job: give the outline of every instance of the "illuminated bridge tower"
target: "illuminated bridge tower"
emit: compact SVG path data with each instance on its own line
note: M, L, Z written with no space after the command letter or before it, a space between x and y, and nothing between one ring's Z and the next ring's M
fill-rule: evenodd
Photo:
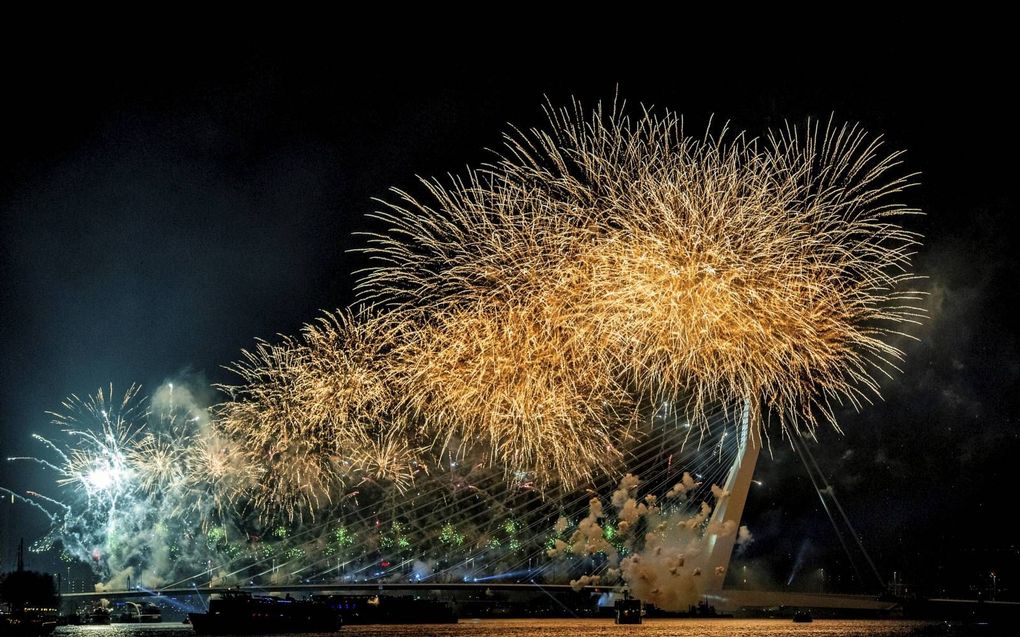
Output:
M735 529L739 529L743 511L746 502L761 444L760 438L756 440L749 422L749 406L746 402L736 422L737 452L728 473L723 488L731 494L716 505L710 520L711 523L721 523L731 520ZM722 590L737 536L736 532L725 536L713 535L707 538L702 585L702 593L714 593Z

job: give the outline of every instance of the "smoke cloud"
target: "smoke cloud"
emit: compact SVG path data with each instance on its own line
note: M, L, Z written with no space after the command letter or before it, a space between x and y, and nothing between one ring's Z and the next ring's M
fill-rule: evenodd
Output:
M582 586L623 581L633 595L662 609L676 611L686 610L698 602L703 592L702 573L709 568L717 575L722 575L725 568L710 564L709 541L716 537L737 535L737 540L742 546L751 542L751 534L746 526L739 529L733 521L709 521L714 507L707 502L660 507L654 493L638 498L639 478L628 473L611 495L609 511L597 497L590 501L588 515L578 522L568 540L556 539L547 553L550 557L570 555L604 559L600 574L592 573L572 580L570 585L579 591ZM675 499L692 491L699 484L686 472L682 480L669 489L665 499ZM729 496L729 492L712 484L711 493L716 504ZM568 530L568 521L561 517L555 528L558 535Z

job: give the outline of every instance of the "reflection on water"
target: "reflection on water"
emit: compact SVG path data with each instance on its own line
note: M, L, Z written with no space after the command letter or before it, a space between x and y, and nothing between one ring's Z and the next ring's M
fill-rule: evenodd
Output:
M465 620L456 625L360 626L346 626L337 634L341 637L504 637L599 637L603 636L706 637L781 637L792 636L831 637L890 637L910 635L927 624L921 622L905 621L817 620L808 624L795 624L788 620L647 620L640 626L617 626L609 619L585 620ZM77 637L192 637L194 633L189 626L181 624L159 624L155 625L128 625L61 627L56 634Z

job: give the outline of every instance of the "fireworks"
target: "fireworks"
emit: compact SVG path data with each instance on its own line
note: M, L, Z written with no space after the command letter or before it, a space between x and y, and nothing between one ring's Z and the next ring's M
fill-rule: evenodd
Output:
M102 501L104 506L115 507L118 497L130 489L135 478L133 465L129 461L129 449L139 436L136 415L145 408L137 401L139 386L131 386L119 401L115 399L112 385L107 390L99 389L96 394L83 400L76 396L69 397L63 404L64 412L52 413L54 423L61 427L66 435L77 439L77 443L60 456L64 462L59 469L62 475L57 481L57 485L72 485L81 490L89 497ZM47 441L52 448L56 446Z
M524 471L546 480L552 475L565 487L590 479L597 465L589 460L600 457L602 466L611 466L620 459L622 446L628 436L628 415L615 413L628 402L625 392L617 385L599 351L586 346L584 335L556 322L556 303L482 307L444 312L434 325L424 325L410 342L396 350L392 364L407 389L405 402L413 413L422 414L423 425L448 448L457 449L460 456L476 448L497 459L505 472Z
M640 420L642 400L680 402L688 419L704 426L711 405L750 403L756 427L768 413L785 427L797 423L812 429L819 418L835 423L834 409L845 403L857 407L879 388L874 374L888 373L902 354L887 338L918 317L915 292L902 289L911 279L908 260L918 238L895 224L897 217L917 212L893 200L910 179L893 175L900 154L882 154L881 144L855 127L787 129L759 141L685 136L678 116L647 114L633 122L619 113L598 111L586 122L578 112L553 112L550 130L512 137L502 161L448 188L426 181L430 199L422 202L400 192L402 202L377 216L392 226L388 234L372 236L367 252L380 262L359 283L364 298L397 308L413 305L422 316L421 352L395 362L412 368L411 403L448 426L443 439L484 440L519 465L557 482L590 475L618 453L629 429L618 423Z
M189 471L195 467L191 459L203 446L202 425L208 418L186 390L175 395L170 384L155 395L151 401L141 395L139 387L131 386L119 399L111 386L83 399L73 396L63 402L62 411L51 414L60 436L35 437L57 456L56 462L41 461L56 474L55 483L71 494L62 501L37 494L31 496L41 505L59 507L49 514L52 526L48 535L34 544L37 551L59 546L66 557L91 563L103 577L118 581L132 575L144 585L158 585L168 568L168 547L186 542L185 536L193 529L208 523L207 476L200 481ZM183 555L178 555L181 569L194 565Z
M220 387L228 398L210 410L175 407L173 388L150 409L137 400L135 388L117 404L108 393L66 404L69 413L87 416L57 416L72 444L45 443L60 456L58 482L84 498L87 516L76 506L59 514L58 537L83 537L82 528L102 527L74 546L85 554L131 525L204 529L206 538L183 531L173 558L201 564L194 546L230 562L241 558L324 561L349 552L353 542L421 564L429 553L488 555L510 570L529 544L521 535L540 536L553 509L577 510L576 487L603 487L624 463L651 463L644 443L677 433L655 429L660 406L704 434L716 413L749 412L756 437L771 416L784 428L832 422L840 405L859 406L879 391L878 375L890 373L902 355L889 338L919 316L908 262L919 238L897 224L914 211L895 200L911 179L896 172L900 157L854 126L787 128L759 138L685 134L679 116L646 111L636 119L600 108L587 116L576 104L574 110L550 111L549 129L511 134L499 160L449 184L425 180L423 199L397 191L398 201L375 215L389 229L370 236L365 250L373 261L357 287L368 308L327 314L294 337L259 343L232 367L238 384ZM612 538L660 509L627 496L634 506L621 510L618 524L585 539L600 552L621 551ZM162 512L120 519L113 514L126 499ZM723 462L726 433L719 430L718 461ZM686 518L693 533L708 514Z
M256 507L270 518L280 511L289 518L314 517L316 511L341 496L346 486L369 476L387 478L404 489L414 476L416 460L413 433L395 407L398 401L383 369L383 356L399 327L369 316L343 312L325 315L318 323L306 326L300 338L286 339L280 344L261 343L233 368L245 383L224 388L232 399L217 408L217 428L245 454L245 465L256 468L257 476L248 486Z
M358 283L364 299L383 309L328 315L293 339L261 344L235 367L243 383L226 388L232 399L217 409L217 427L258 470L249 495L260 510L300 517L329 506L351 485L372 478L406 489L420 468L436 464L443 453L484 463L566 489L614 467L647 420L649 405L678 404L686 420L706 427L710 408L748 403L756 427L766 415L811 428L820 418L835 423L834 409L843 403L858 406L879 390L874 374L888 372L902 354L886 337L917 317L907 266L917 237L895 225L896 217L915 212L892 199L910 180L891 174L899 159L855 127L787 129L760 140L687 136L677 116L646 113L636 121L599 110L584 121L580 109L550 113L550 130L512 136L502 160L447 187L427 180L427 201L399 192L400 202L377 214L391 230L371 237L366 251L377 263Z

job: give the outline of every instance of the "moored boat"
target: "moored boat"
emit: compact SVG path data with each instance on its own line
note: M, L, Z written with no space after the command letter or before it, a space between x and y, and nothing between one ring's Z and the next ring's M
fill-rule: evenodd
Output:
M643 610L641 600L628 597L616 600L614 607L615 613L615 624L641 624L642 620Z
M111 622L111 610L107 607L97 604L90 608L81 615L81 623L84 625L109 625Z
M135 602L126 602L121 612L115 616L110 617L114 623L158 623L162 621L161 610L159 606L151 603L140 604Z
M337 611L322 603L284 598L256 596L243 592L232 591L210 600L208 613L189 613L188 617L196 634L201 635L256 635L286 633L335 632L340 628L341 618Z

